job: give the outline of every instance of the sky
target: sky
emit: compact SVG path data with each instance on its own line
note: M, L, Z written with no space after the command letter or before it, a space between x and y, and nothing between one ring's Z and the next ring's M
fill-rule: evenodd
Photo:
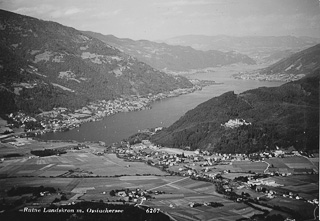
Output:
M9 11L38 18L44 20L54 21L81 30L98 32L104 34L111 34L121 38L156 40L164 40L172 37L184 35L206 35L210 36L219 35L244 36L281 36L285 35L300 36L320 37L320 0L0 0L0 8Z

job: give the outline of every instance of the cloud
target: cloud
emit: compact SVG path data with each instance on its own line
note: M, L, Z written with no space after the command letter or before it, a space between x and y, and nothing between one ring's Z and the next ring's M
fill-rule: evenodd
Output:
M67 10L63 13L66 15L71 15L76 14L84 11L82 10L81 10L78 8L71 8Z
M210 0L174 0L176 1L159 2L155 3L155 5L170 7L179 6L187 6L204 5L209 5L214 3L214 4L218 3Z
M22 7L15 10L13 12L26 15L33 16L37 15L43 17L47 17L49 14L49 17L56 18L66 17L84 12L86 11L86 10L75 7L71 7L63 8L51 5L44 4L42 5L31 7Z
M98 12L100 11L95 9L91 11L94 13L91 13L90 17L95 18L100 18L113 17L118 15L124 10L120 9L117 9L112 11L108 11Z

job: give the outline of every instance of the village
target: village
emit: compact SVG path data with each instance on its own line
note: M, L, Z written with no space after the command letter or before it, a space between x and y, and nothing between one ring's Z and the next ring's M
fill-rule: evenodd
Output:
M112 151L116 153L118 157L123 159L128 162L128 167L130 167L130 163L135 161L144 162L151 166L156 167L172 175L186 177L196 180L214 183L217 187L217 192L226 195L230 198L239 202L246 201L250 198L256 202L263 202L269 199L273 199L277 197L303 201L315 205L319 204L318 198L307 195L295 193L281 189L284 185L277 182L278 178L285 178L295 175L299 175L318 174L318 169L309 162L308 158L317 157L312 155L307 156L304 152L296 151L293 147L286 150L280 148L267 152L248 154L230 154L210 153L206 151L199 150L191 151L187 149L182 150L160 147L153 144L148 140L142 140L141 142L133 145L126 143L122 143L122 147L111 147ZM286 158L288 162L294 161L301 166L292 165L287 168L280 166L276 166L272 163L282 161L286 162ZM105 152L109 152L111 148L107 148ZM161 130L161 128L156 128L156 130ZM194 206L194 203L189 206Z
M236 214L231 208L246 208L246 214L258 214L267 211L275 210L283 214L293 214L296 208L306 209L309 215L319 204L317 195L318 187L318 158L316 154L307 155L303 152L290 148L286 149L280 148L273 150L249 154L227 154L215 153L187 147L179 149L157 146L147 139L134 142L123 141L109 145L103 142L82 142L40 141L30 138L11 138L2 141L3 151L1 162L1 169L3 188L12 191L28 190L28 185L38 184L39 192L36 196L7 196L5 192L1 195L11 202L24 197L33 201L22 205L39 208L46 205L71 206L86 201L103 202L118 205L129 204L153 213L163 211L173 214L178 212L181 216L187 207L193 212L212 214L212 210L221 212L221 217L227 210L230 217ZM49 187L55 187L55 194L40 186L47 180ZM14 184L23 180L27 183L25 187L13 188ZM146 133L155 133L163 129L160 127L142 131ZM19 149L20 156L13 155ZM234 122L243 122L239 120Z
M257 72L258 73L246 72L242 72L234 75L232 76L236 79L249 80L269 81L273 81L288 82L298 80L305 76L304 74L300 74L296 75L292 74L281 74L277 73L271 74L264 74Z
M122 112L138 111L151 108L151 103L156 101L189 93L191 93L202 88L200 80L198 84L191 88L181 89L177 89L169 92L156 94L157 95L150 94L143 96L136 95L126 96L112 100L102 100L91 102L86 106L85 106L80 109L72 110L62 107L53 108L53 110L43 112L32 117L24 113L20 112L13 114L13 113L8 116L10 119L10 123L6 127L7 129L0 138L6 138L13 132L13 128L21 128L21 134L27 133L26 136L33 136L50 132L65 131L80 127L82 123L97 121L101 120L106 117Z

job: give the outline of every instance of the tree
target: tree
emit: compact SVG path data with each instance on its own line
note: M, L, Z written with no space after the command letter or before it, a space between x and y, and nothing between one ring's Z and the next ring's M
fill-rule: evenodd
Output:
M116 195L114 190L111 190L110 192L110 196L115 196Z

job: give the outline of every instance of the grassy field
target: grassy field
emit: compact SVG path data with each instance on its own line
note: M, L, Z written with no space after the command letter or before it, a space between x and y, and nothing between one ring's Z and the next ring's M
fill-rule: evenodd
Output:
M242 176L246 177L247 176L252 176L255 174L245 173L240 173L236 172L238 173L226 173L222 175L224 178L231 179L233 180L234 178Z
M123 160L116 157L115 154L109 154L101 156L97 156L89 152L78 151L69 151L68 153L60 156L52 156L37 158L31 158L27 157L16 159L6 159L0 166L0 174L10 176L37 176L54 177L62 175L70 170L74 170L77 168L81 171L85 171L87 176L105 176L128 175L141 175L145 174L166 175L166 173L154 167L149 166L144 163L138 162L126 162Z
M261 213L253 209L244 204L240 204L220 197L213 196L209 196L193 195L195 196L186 197L178 199L171 199L169 198L165 199L161 198L161 199L155 201L147 202L148 205L167 211L170 215L178 220L234 220L245 217L249 217L253 215L252 213ZM216 208L205 206L196 207L192 208L187 205L192 202L220 202L225 206L218 208Z
M313 211L315 207L314 205L304 202L305 201L296 200L288 198L276 198L269 200L267 203L272 206L277 205L282 205L279 207L283 207L288 208L298 213L304 217L304 219L309 219L313 217Z
M73 147L77 145L78 144L66 142L42 142L28 138L15 138L11 140L13 141L12 142L4 143L0 143L0 157L4 157L5 155L17 153L26 156L26 157L31 156L30 151L33 150L53 149L60 148L64 148ZM18 144L19 145L14 145L14 144Z
M267 168L267 164L264 162L260 162L242 161L234 161L232 164L234 168L240 168L241 170L241 172L247 172L251 171L252 172L263 173L266 168Z
M295 170L293 169L313 169L317 171L318 171L319 167L319 158L307 158L300 156L291 156L293 157L278 158L274 158L266 159L266 160L270 165L269 171L286 171L290 172Z

